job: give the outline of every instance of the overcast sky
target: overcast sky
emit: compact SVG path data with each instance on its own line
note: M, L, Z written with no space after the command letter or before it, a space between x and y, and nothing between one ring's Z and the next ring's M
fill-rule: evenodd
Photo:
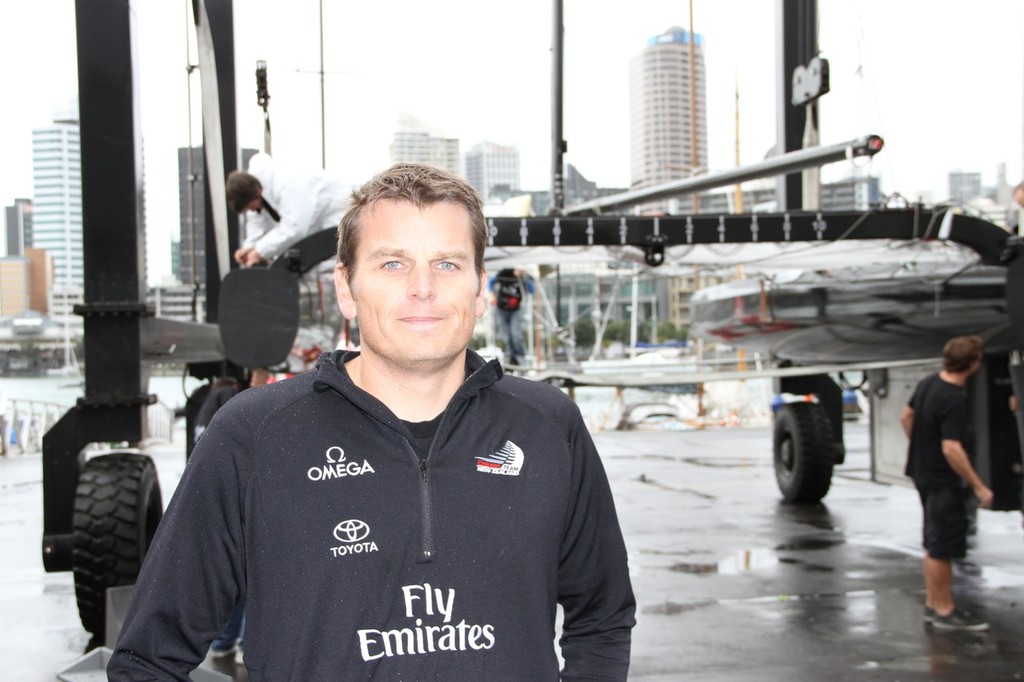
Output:
M935 0L931 2L819 0L819 47L831 65L832 90L821 102L821 143L831 144L877 132L887 143L868 170L881 176L883 192L936 201L948 198L947 175L952 169L981 172L986 183L995 183L997 165L1005 162L1010 185L1020 181L1024 154L1024 3L1017 0ZM396 0L386 3L324 1L327 168L353 184L362 181L389 164L388 149L399 113L406 112L447 136L460 138L463 151L484 140L519 146L524 188L545 190L550 186L552 1ZM628 62L650 38L675 25L689 28L689 5L678 0L564 0L565 46L564 135L568 142L567 161L601 186L629 186ZM267 60L274 157L292 165L321 165L319 0L237 0L235 4L238 131L241 146L262 148L263 117L255 97L255 60ZM716 170L735 166L735 100L739 90L741 164L757 161L776 143L775 3L768 0L694 0L694 29L705 37L710 165ZM196 61L187 0L136 0L151 282L170 273L169 243L179 229L176 149L189 143L188 63ZM0 202L31 195L31 129L48 125L53 113L77 93L73 0L34 0L0 4L4 98L0 126L4 162L0 166ZM200 144L198 71L192 77L192 142ZM827 167L825 179L839 178L851 171L845 162Z

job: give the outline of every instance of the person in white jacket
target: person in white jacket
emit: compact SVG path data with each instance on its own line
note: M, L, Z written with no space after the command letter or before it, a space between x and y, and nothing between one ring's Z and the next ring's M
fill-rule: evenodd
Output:
M309 172L294 172L281 168L266 153L258 153L252 157L247 171L233 171L227 176L226 189L229 208L239 213L245 213L245 236L241 247L233 254L237 263L247 267L272 261L301 239L323 229L336 229L345 210L350 188L338 179L321 170Z

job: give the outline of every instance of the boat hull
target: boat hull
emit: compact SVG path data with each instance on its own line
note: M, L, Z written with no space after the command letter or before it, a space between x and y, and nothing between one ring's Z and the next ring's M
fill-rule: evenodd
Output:
M799 364L921 359L940 356L943 344L950 337L963 334L979 334L985 339L987 351L998 352L1020 346L1012 330L1006 306L1006 269L986 266L967 273L938 268L925 273L914 271L893 272L889 269L861 270L841 273L806 272L788 279L744 280L702 290L691 299L691 335Z

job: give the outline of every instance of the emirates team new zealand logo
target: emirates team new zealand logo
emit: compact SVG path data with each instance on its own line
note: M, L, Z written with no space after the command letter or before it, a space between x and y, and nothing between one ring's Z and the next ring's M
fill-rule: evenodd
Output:
M476 457L476 463L477 471L484 473L514 476L518 476L523 466L524 456L522 449L511 441L507 441L495 452L487 456Z

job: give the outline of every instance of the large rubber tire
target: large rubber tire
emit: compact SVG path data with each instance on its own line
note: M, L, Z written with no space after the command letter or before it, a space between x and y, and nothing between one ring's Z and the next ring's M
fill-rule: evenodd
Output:
M79 615L84 628L99 640L105 639L106 601L107 588L134 584L149 546L163 513L162 499L155 467L150 457L133 453L113 453L89 459L80 475L74 505L72 562Z
M776 413L773 440L774 465L777 483L784 499L789 502L814 503L824 498L830 488L833 468L836 459L832 428L824 406L814 403L790 403L780 407Z

